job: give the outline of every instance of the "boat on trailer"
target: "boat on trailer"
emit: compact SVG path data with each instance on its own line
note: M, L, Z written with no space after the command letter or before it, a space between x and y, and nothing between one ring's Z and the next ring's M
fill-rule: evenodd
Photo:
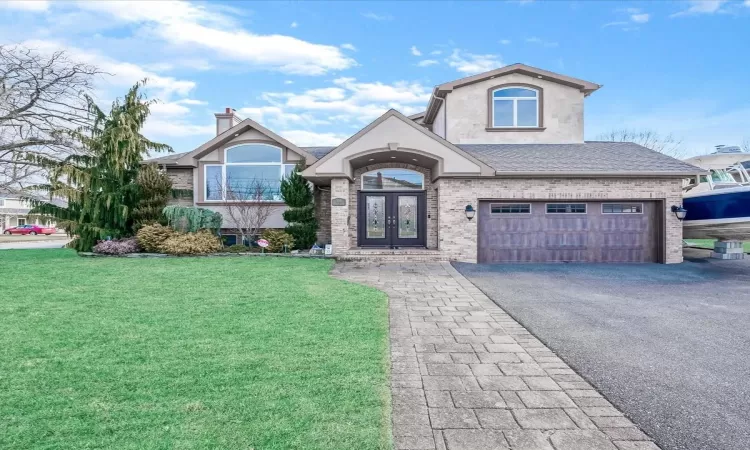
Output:
M683 238L690 239L750 240L750 176L747 165L750 160L750 153L744 153L737 147L717 146L717 151L711 154L689 158L684 161L707 170L708 174L691 178L684 184L683 206L687 211L683 224Z

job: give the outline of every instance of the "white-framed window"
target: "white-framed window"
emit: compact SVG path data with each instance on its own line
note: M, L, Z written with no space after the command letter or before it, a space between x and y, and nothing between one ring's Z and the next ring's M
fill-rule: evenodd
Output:
M522 86L507 86L493 90L491 102L492 111L491 116L493 128L535 128L540 126L539 121L539 111L540 91L533 88Z
M204 200L209 201L236 201L260 199L267 201L281 201L280 186L282 179L294 172L295 164L283 164L282 149L274 145L259 143L250 143L237 145L225 149L225 164L208 164L204 166Z
M508 214L531 214L531 203L491 203L489 206L491 215Z
M362 183L361 190L425 190L424 176L422 173L407 169L391 168L375 169L363 174L361 178Z
M602 214L643 214L643 203L602 203Z
M27 219L23 217L18 217L17 220L17 226L21 227L26 225L26 221Z
M586 204L582 203L547 203L546 206L546 214L586 214Z

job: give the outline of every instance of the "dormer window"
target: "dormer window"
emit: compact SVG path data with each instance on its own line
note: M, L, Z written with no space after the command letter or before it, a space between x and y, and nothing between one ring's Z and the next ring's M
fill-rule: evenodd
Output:
M513 128L524 129L538 129L542 127L541 120L541 88L524 85L504 85L490 90L490 128L502 129Z

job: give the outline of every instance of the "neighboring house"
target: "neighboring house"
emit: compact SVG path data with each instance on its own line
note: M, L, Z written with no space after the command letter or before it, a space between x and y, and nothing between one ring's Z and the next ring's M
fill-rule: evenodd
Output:
M280 178L303 159L307 166L302 175L314 184L317 214L320 222L319 244L331 243L335 255L348 258L386 258L402 260L453 260L475 262L587 261L604 262L655 262L674 263L682 261L682 225L670 209L682 201L682 179L703 170L632 143L584 142L584 99L601 87L597 84L516 63L506 67L436 86L425 112L408 117L392 109L336 147L299 147L252 120L239 120L231 108L217 115L217 136L191 152L153 159L173 178L176 188L195 190L191 204L221 211L228 205L221 190L222 180L264 179L277 189ZM275 193L267 201L278 203L279 209L266 223L266 227L283 227L283 204Z
M0 234L6 229L12 227L30 224L34 224L51 227L56 227L56 223L53 218L37 215L30 215L31 205L26 201L22 199L16 194L8 192L0 192Z

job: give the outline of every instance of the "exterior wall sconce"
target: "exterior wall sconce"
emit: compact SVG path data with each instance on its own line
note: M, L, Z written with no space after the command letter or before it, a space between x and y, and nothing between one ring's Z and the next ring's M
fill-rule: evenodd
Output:
M687 211L683 206L672 205L671 210L680 221L681 221L686 217Z
M471 221L474 217L476 212L471 204L468 204L465 208L465 214L468 220Z

